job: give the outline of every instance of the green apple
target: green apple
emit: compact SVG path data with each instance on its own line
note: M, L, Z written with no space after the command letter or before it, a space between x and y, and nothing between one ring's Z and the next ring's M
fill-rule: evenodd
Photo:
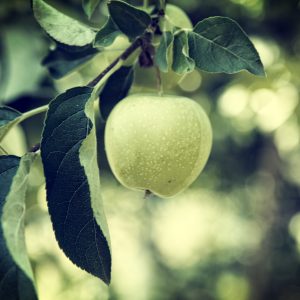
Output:
M189 98L178 96L160 96L152 94L135 94L127 97L117 104L108 118L105 130L105 148L109 164L115 176L121 184L128 188L138 190L147 190L161 197L171 197L187 188L199 175L206 163L210 153L212 144L212 132L210 123L206 114L199 104Z

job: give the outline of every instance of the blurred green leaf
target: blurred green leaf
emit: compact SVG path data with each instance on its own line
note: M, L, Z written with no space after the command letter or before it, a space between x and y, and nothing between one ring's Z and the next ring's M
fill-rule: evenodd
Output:
M95 38L94 45L96 47L107 47L111 45L115 40L118 35L122 34L116 25L113 21L111 17L109 17L107 21L104 25L97 33Z
M126 3L122 1L113 0L108 3L108 7L110 15L114 22L118 26L119 30L129 37L134 38L144 33L144 32L151 23L151 18L149 14L144 11Z
M22 95L35 93L38 90L40 81L42 80L46 70L41 66L40 62L45 50L45 41L41 37L39 32L31 25L22 26L15 24L10 26L5 26L0 25L1 29L1 37L3 44L3 52L1 53L3 62L4 69L0 71L1 73L3 71L3 77L4 81L2 86L0 83L0 104L7 103Z
M165 73L168 72L169 66L168 56L169 50L174 38L172 33L170 32L163 32L160 43L157 49L155 56L155 62L158 67L159 67L160 71L165 72Z
M100 278L106 283L110 283L111 262L109 233L103 208L101 193L99 171L97 160L97 146L94 119L94 100L93 89L88 87L76 87L60 95L51 102L45 123L41 146L42 159L46 180L47 200L53 226L58 243L69 259L79 267Z
M91 43L95 36L95 32L91 28L68 16L49 5L45 2L41 0L33 0L33 9L34 15L36 19L43 29L55 40L59 42L67 45L76 46L83 46Z
M89 19L91 18L94 12L101 1L102 0L82 0L82 5L85 12Z
M257 51L248 37L239 25L234 21L226 17L210 17L199 22L194 28L193 32L190 32L188 36L190 51L190 55L195 61L197 67L208 72L222 72L231 74L243 70L247 70L256 75L264 76L265 74L263 66Z
M1 264L0 273L0 299L14 299L35 300L37 297L33 281L33 274L29 259L27 255L24 232L25 202L25 196L27 188L27 183L30 167L36 154L30 154L26 155L21 159L15 156L0 156L0 180L1 184L0 195L0 214L1 218L0 235L0 250L1 256L0 260Z
M110 76L100 94L100 111L103 118L107 119L111 111L118 102L127 96L133 82L134 74L133 67L122 67Z
M97 50L91 47L85 48L87 47L82 47L82 49L77 51L69 51L64 48L58 47L54 50L50 50L47 56L43 59L42 64L47 67L52 77L56 79L59 79L70 73L94 57L98 52Z
M189 55L188 33L185 31L180 31L180 32L174 35L173 52L173 60L172 69L178 74L182 74L187 73L193 71L195 67L195 63L194 61Z
M7 107L3 106L5 107L0 107L0 143L4 137L9 130L16 124L18 123L22 114L16 110L13 109L9 107Z
M0 89L1 91L5 91L6 81L7 83L8 66L6 58L5 51L4 38L2 32L0 32Z

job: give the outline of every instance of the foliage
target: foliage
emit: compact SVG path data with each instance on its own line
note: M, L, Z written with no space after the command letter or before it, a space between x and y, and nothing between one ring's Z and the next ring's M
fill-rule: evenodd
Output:
M1 260L0 285L0 293L1 299L37 299L33 281L33 274L29 260L26 251L24 231L25 203L25 196L27 188L27 184L30 168L35 156L33 153L25 155L22 159L14 156L0 156L0 175L2 186L0 197L0 214L1 218L0 237Z
M97 70L92 81L85 81L82 87L75 87L59 95L46 107L47 113L41 144L41 153L46 183L48 208L58 244L73 263L109 284L111 277L111 252L110 239L102 203L102 190L99 177L99 164L97 156L96 126L99 118L107 119L114 106L136 88L134 84L134 72L137 65L144 69L153 67L168 75L171 69L182 77L200 73L209 76L205 72L233 74L245 70L255 75L264 76L265 71L257 51L250 39L237 22L227 17L205 17L201 20L195 20L193 29L177 27L170 22L164 28L164 5L160 1L147 8L123 1L111 0L107 6L109 15L98 23L91 22L97 17L100 1L84 0L82 6L87 18L84 22L41 0L33 0L33 11L36 19L54 45L42 62L53 78L64 80L82 73L84 68L90 64L97 54L107 52L120 51L104 70ZM24 206L24 195L30 170L30 153L20 158L5 155L1 156L0 166L4 168L6 159L13 159L15 173L8 172L5 180L1 181L1 188L3 195L2 203L8 206L13 199ZM25 276L24 283L30 292L28 299L33 299L33 277L28 264L25 269L22 262L17 256L8 237L13 223L4 224L5 214L1 212L3 233L0 242L10 262L15 268L17 276ZM0 107L0 141L7 135L12 127L24 119L23 114L9 107ZM18 232L22 238L22 247L25 251L23 224ZM13 188L17 181L22 181L23 192ZM100 113L94 109L94 104L98 100ZM1 290L5 298L12 291L6 292ZM243 75L248 81L249 75ZM14 216L10 221L16 221ZM225 280L235 280L230 277Z

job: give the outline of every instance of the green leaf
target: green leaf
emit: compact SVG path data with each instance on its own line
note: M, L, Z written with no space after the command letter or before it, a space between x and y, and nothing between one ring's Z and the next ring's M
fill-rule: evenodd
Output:
M42 135L41 152L46 180L47 200L50 215L58 244L73 263L90 273L100 278L108 284L110 282L111 262L109 233L103 208L101 193L99 171L97 160L97 148L94 119L94 100L93 89L88 87L76 87L65 92L53 100L50 104L45 123L45 127Z
M51 50L41 63L47 67L52 77L56 79L59 79L67 75L91 59L99 52L90 46L88 47L81 47L76 51L69 51L64 48L58 47L54 50Z
M101 29L97 32L94 42L94 46L97 47L107 47L111 45L115 40L117 36L118 36L123 33L121 32L113 21L111 17L109 17L107 21Z
M114 22L118 26L119 30L129 37L134 38L138 36L143 34L146 29L147 29L151 22L151 18L149 14L144 11L126 3L122 1L113 0L108 3L108 7L110 15Z
M24 231L25 196L27 188L27 183L30 167L34 159L35 155L31 153L25 156L21 159L15 156L0 156L0 180L1 184L0 195L0 215L1 219L0 234L0 251L1 255L0 260L0 299L10 299L35 300L37 297L33 281L33 274L29 259L26 252L26 248Z
M195 67L195 63L193 59L191 58L190 57L189 52L188 35L186 31L180 31L180 32L174 35L173 50L173 61L172 68L176 73L181 74L187 73L193 71Z
M44 78L46 69L41 66L40 62L43 56L46 41L41 39L40 32L31 22L23 26L18 25L17 22L13 22L7 26L2 25L0 30L1 32L0 38L3 45L2 55L3 63L0 68L0 78L3 74L4 83L0 86L0 104L6 104L13 101L17 98L38 93L40 90L41 78ZM1 4L4 3L0 1Z
M76 46L83 46L89 44L93 41L95 36L95 32L91 28L68 16L58 11L58 10L41 0L33 0L33 9L34 15L36 19L44 30L55 40L59 42L67 45Z
M101 1L102 0L82 0L82 5L85 12L89 19L91 18L94 12Z
M100 111L103 118L106 119L115 105L121 100L126 97L129 91L134 79L134 74L133 67L122 67L110 76L100 94L100 102L99 100L100 107Z
M195 61L197 67L208 72L222 72L232 74L242 70L246 70L256 75L264 76L265 74L263 66L258 53L247 35L237 23L229 18L225 17L211 17L199 22L194 28L193 32L189 32L189 39L190 55Z
M5 93L5 89L7 84L8 78L8 70L9 68L6 55L4 37L4 35L1 31L0 33L0 74L0 87L1 93ZM2 95L1 97L0 95L0 99L4 96Z
M0 107L0 143L4 137L9 130L15 125L18 123L22 115L20 112L9 107L3 106L4 107Z
M25 228L24 223L26 206L25 203L29 174L31 166L38 154L32 153L28 153L21 158L19 166L15 175L8 194L6 200L3 210L2 219L2 226L7 246L14 260L26 274L30 278L33 280L33 274L29 259L26 252L25 235Z
M155 57L155 62L158 67L159 67L160 71L167 73L169 69L169 62L168 60L169 50L174 38L173 34L170 32L164 32L161 38L161 40L156 52Z

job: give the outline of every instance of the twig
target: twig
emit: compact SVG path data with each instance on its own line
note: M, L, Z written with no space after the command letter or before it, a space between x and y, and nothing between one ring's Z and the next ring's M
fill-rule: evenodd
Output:
M87 86L91 87L95 87L103 77L117 65L120 61L124 61L137 49L142 45L143 37L138 37L123 53L119 56L102 72L94 79L87 84Z

